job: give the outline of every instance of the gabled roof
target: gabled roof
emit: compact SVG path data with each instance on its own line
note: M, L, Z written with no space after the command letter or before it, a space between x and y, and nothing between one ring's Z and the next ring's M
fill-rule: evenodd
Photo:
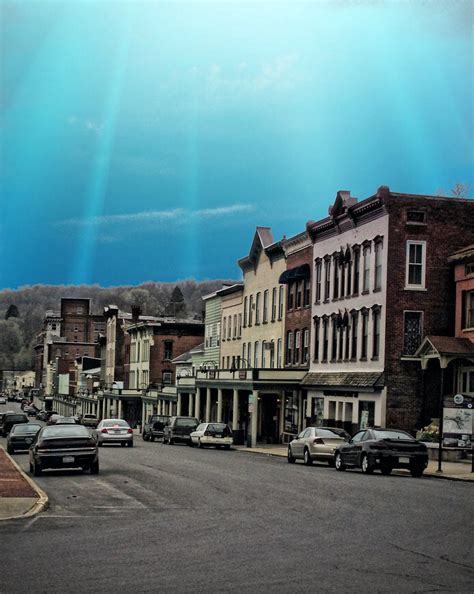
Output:
M458 251L448 257L448 262L454 262L466 260L474 259L474 244L471 244Z
M282 241L274 241L273 234L270 227L265 227L257 226L254 236L249 254L238 261L239 266L243 269L250 265L251 266L255 265L261 252L265 251L269 257L274 254L283 254Z
M422 355L435 354L442 356L474 356L474 342L466 338L461 338L445 336L427 335L415 354L416 358Z

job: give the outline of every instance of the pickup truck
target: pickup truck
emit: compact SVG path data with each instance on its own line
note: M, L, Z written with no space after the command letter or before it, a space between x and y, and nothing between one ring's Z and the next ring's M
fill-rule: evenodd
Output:
M92 414L84 414L82 417L81 421L82 425L86 426L87 427L96 428L99 422L99 420L96 415Z
M148 441L152 441L163 438L163 433L164 427L167 423L170 417L169 416L155 415L150 415L147 421L144 425L142 434L143 440Z

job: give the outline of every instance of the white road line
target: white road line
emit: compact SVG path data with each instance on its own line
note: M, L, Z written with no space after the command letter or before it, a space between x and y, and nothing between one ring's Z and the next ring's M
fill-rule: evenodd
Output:
M114 493L119 499L128 500L132 501L137 504L142 508L147 509L147 506L139 501L139 500L131 496L124 493L118 489L98 479L94 479L96 483L102 486L106 489Z
M21 532L23 532L30 528L37 520L39 516L35 516L28 522L25 525L21 530Z

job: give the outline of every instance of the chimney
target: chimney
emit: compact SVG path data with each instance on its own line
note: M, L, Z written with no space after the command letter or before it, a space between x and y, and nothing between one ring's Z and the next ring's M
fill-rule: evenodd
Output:
M138 322L140 316L142 312L141 307L138 305L132 305L131 309L132 311L132 320L134 323Z

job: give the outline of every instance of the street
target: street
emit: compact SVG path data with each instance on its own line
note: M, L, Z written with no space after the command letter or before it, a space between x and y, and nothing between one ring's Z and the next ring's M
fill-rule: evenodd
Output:
M28 520L0 522L1 560L0 592L64 592L124 590L142 592L206 592L413 591L473 591L474 569L471 552L473 506L471 484L397 476L363 475L357 471L339 473L325 465L288 465L285 460L237 451L207 450L145 442L137 435L134 448L104 447L100 450L101 473L96 477L76 471L48 472L36 481L50 496L50 509ZM13 456L25 470L29 467L27 453Z

